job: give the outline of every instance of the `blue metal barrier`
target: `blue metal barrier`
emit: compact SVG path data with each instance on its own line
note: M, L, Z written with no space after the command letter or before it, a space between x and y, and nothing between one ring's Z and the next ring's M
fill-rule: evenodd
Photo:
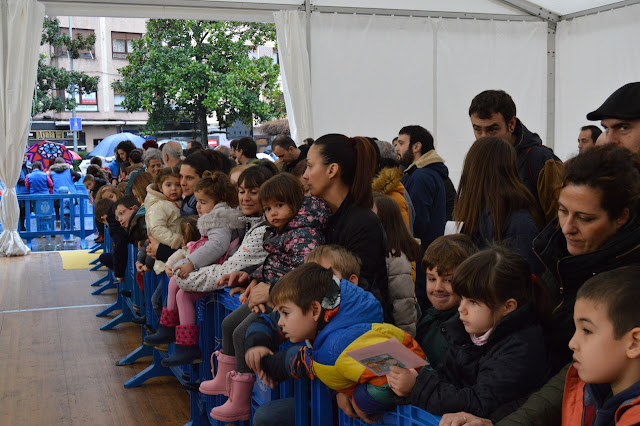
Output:
M32 239L41 236L63 235L68 238L72 235L80 238L82 248L86 248L86 237L92 234L96 231L93 219L93 210L88 201L88 195L84 192L74 194L62 194L44 195L21 194L17 196L19 203L23 201L25 210L25 231L19 231L20 236L30 245ZM56 217L54 206L55 200L59 200L60 206L59 214L61 224L60 229L55 229ZM32 230L31 222L32 206L37 228ZM68 207L68 213L64 212L66 203ZM86 222L87 218L91 219L88 226ZM79 219L78 224L75 219Z
M115 281L115 275L111 269L107 269L105 275L91 284L92 287L97 286L99 288L92 292L92 295L98 295L107 290L117 288ZM103 247L103 253L111 253L112 249L112 241L109 232L105 232L105 235L103 244L95 243L90 252L94 253L101 247ZM99 261L99 256L93 261L89 263L96 266L93 266L89 271L95 271L104 266ZM96 316L104 316L107 314L99 314Z
M112 309L110 311L121 309L121 313L106 324L101 327L100 330L110 330L119 324L126 322L130 322L133 318L139 316L136 312L135 306L138 306L138 309L142 309L143 303L141 292L135 281L135 276L136 272L135 265L135 260L137 257L137 249L129 243L128 248L128 260L125 272L125 280L118 286L120 290L127 290L131 292L132 296L131 298L123 296L119 290L116 302L102 312Z

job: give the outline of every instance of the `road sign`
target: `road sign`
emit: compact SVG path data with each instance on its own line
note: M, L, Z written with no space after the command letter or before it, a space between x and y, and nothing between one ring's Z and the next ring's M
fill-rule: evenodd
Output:
M76 118L70 118L69 120L70 126L70 130L73 131L81 131L82 129L82 119L78 117Z

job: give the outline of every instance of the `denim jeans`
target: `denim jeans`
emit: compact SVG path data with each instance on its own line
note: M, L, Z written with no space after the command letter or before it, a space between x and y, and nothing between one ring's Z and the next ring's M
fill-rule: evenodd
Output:
M295 426L295 398L291 397L289 398L280 399L270 401L258 407L253 417L253 426Z

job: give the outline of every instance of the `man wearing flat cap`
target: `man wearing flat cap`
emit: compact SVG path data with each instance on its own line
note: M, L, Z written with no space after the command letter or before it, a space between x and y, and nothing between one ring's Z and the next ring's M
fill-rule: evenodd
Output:
M640 154L640 82L629 83L616 90L600 107L586 116L588 120L594 121L601 120L601 124L605 129L606 138L604 143L612 143L623 147L635 153Z

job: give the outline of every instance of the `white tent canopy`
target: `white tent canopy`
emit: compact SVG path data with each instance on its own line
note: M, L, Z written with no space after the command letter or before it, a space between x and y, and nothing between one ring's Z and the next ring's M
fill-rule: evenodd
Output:
M640 80L640 47L636 42L640 37L640 0L617 1L589 0L540 1L510 0L290 0L219 1L197 0L40 0L49 15L75 15L207 19L276 22L286 102L292 131L297 141L329 132L371 136L390 140L404 124L420 124L433 132L438 152L446 159L454 183L458 181L465 152L474 140L468 117L468 108L472 97L484 89L504 89L515 99L518 117L564 160L576 153L579 128L588 123L584 115L599 106L612 91L626 83ZM4 2L32 2L36 0L0 0ZM40 28L24 27L24 31L40 32ZM18 33L6 37L24 37Z

